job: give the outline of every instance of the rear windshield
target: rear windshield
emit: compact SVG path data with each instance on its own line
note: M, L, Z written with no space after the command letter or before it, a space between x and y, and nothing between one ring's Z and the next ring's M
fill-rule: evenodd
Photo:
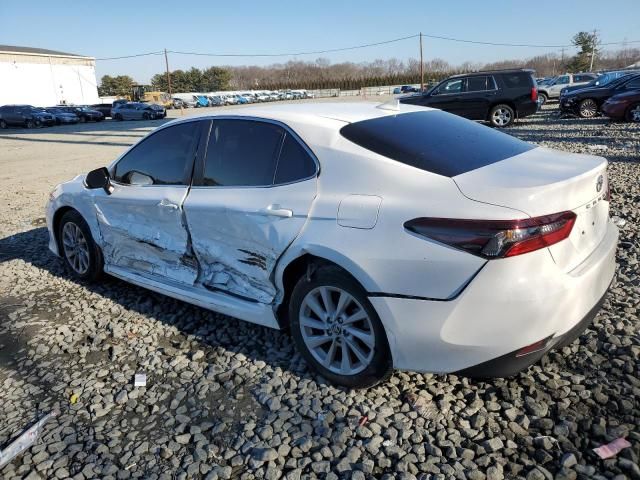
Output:
M448 177L452 177L492 164L535 148L535 146L493 129L448 113L437 111L425 111L391 115L352 123L339 130L344 137L362 147L399 162L430 172Z

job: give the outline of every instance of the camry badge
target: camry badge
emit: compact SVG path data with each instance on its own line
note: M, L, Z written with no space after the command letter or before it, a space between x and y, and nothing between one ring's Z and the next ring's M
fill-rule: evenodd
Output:
M599 175L597 179L596 186L596 191L599 193L602 189L604 181L604 179L603 175Z

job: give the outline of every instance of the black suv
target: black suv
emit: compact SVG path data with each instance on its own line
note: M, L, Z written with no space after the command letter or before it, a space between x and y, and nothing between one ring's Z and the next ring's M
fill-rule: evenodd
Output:
M0 108L0 129L4 129L11 125L32 128L44 125L54 125L56 122L54 116L43 109L34 107L30 105L5 105Z
M534 114L538 109L537 86L532 71L520 69L508 70L479 72L452 76L443 81L425 93L400 98L401 103L437 108L473 120L489 121L494 127L505 127L511 125L516 118L521 118Z

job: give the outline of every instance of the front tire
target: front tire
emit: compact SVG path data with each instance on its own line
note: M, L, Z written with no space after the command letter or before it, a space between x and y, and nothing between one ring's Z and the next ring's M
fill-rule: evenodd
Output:
M505 104L500 104L493 107L490 112L489 119L491 125L497 128L502 128L510 126L514 122L515 116L514 110L509 106Z
M625 119L629 122L638 123L640 123L640 103L635 103L630 106L627 111L625 115ZM1 122L0 124L0 129L1 127Z
M5 129L9 126L8 125L5 120L1 120L0 118L0 129Z
M118 113L117 115L116 113L114 119L117 121L122 121L123 119L122 115Z
M103 258L100 250L93 240L90 230L87 224L80 214L74 210L70 210L64 214L60 222L57 233L59 246L59 251L63 258L66 266L73 276L79 279L91 281L98 279L103 271Z
M289 305L289 315L291 332L297 348L308 364L324 377L333 383L350 388L363 388L372 386L387 379L392 374L393 366L385 330L375 310L367 298L366 292L356 281L340 268L332 266L320 266L309 279L305 275L299 280L292 293Z
M580 118L592 118L596 116L598 112L598 106L596 102L592 98L588 98L583 100L579 103L578 111Z
M27 129L31 129L34 128L34 121L30 119L29 119L25 121L25 126Z

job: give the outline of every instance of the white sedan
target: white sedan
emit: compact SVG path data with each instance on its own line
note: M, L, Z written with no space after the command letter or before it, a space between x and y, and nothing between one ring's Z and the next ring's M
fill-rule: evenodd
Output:
M76 278L96 280L102 272L199 306L265 326L289 330L306 361L331 382L352 387L366 387L386 378L393 368L481 376L510 376L538 360L547 351L573 341L595 316L614 275L618 229L610 222L606 159L553 151L444 112L412 106L363 103L326 103L252 107L175 121L159 127L109 165L57 186L51 195L46 214L52 252L62 257Z

